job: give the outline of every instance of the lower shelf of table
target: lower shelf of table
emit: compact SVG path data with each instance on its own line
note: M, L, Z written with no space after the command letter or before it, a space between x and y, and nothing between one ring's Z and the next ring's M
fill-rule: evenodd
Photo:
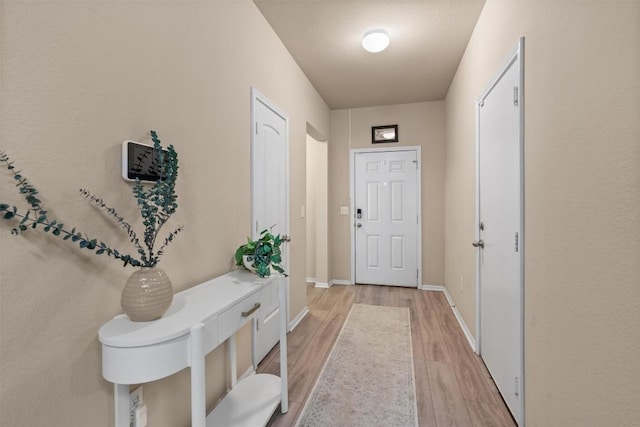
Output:
M281 381L279 377L269 374L256 374L239 381L236 385L214 409L206 418L206 427L254 427L265 426L280 403L281 397Z

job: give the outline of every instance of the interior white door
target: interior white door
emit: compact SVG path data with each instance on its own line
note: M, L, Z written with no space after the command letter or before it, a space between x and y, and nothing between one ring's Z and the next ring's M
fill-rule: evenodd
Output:
M521 88L520 55L516 54L501 72L484 97L478 102L478 180L479 212L478 239L473 245L478 247L479 289L479 315L480 321L479 352L515 419L521 421L523 402L523 377L522 250L523 238L522 229L521 128Z
M252 177L253 237L257 238L264 229L269 230L272 234L289 235L288 214L288 117L270 104L268 100L254 90L252 94L252 134ZM254 362L258 364L279 340L279 310L288 308L279 306L277 295L270 306L262 307L255 323L254 340ZM288 250L286 243L282 245L283 267L287 272ZM278 280L283 281L288 291L288 278L281 276Z
M419 251L417 190L418 184L418 164L417 151L413 150L404 151L383 151L355 153L354 159L355 255L355 283L414 287L418 287L418 255Z

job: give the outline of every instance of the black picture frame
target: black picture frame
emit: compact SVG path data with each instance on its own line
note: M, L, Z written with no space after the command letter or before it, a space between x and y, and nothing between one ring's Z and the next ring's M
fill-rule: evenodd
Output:
M396 143L399 141L398 136L398 125L396 124L394 125L372 126L372 144L385 143Z

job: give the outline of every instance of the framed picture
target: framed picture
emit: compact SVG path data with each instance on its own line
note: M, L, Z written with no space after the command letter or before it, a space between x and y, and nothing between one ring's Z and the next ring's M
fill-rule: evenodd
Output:
M398 125L372 126L372 144L381 143L389 143L398 142Z

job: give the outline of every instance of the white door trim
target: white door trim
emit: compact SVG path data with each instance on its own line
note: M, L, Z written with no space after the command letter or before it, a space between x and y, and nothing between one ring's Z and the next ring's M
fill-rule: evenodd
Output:
M251 222L252 238L257 239L261 230L255 230L256 218L255 205L253 201L255 197L253 181L253 169L255 152L254 147L256 143L256 133L254 129L256 125L256 116L255 112L257 103L261 103L285 120L285 162L286 166L285 173L286 203L285 215L286 219L286 233L290 235L290 187L289 164L289 116L253 87L251 87L251 121L250 125L251 143L251 189L252 207ZM285 317L287 320L287 325L289 325L290 301L289 282L289 278L285 278L287 306L285 308ZM289 251L286 251L285 265L290 268L290 259ZM290 332L290 328L287 332Z
M519 369L520 380L519 384L520 402L520 419L516 421L520 427L525 427L525 405L524 348L524 265L525 258L524 205L524 37L521 37L493 79L476 101L476 184L475 241L480 240L480 232L479 228L480 220L480 108L483 102L514 62L519 59L519 91L518 96L519 108L519 142L518 146L519 156L520 218L519 233L520 275L519 279L520 291L520 305L521 357ZM482 346L481 325L480 327L481 317L480 309L481 305L480 256L480 251L476 250L476 257L476 344L477 342L476 353L480 355Z
M422 216L421 193L421 146L404 146L400 147L390 147L372 148L350 149L350 210L352 219L350 223L350 240L351 262L351 276L350 278L351 284L355 284L356 255L355 252L355 201L354 197L355 191L355 155L358 153L373 153L386 152L409 151L415 151L418 162L416 190L417 192L417 207L418 221L417 228L418 232L417 247L417 262L418 274L417 289L420 289L422 285Z

